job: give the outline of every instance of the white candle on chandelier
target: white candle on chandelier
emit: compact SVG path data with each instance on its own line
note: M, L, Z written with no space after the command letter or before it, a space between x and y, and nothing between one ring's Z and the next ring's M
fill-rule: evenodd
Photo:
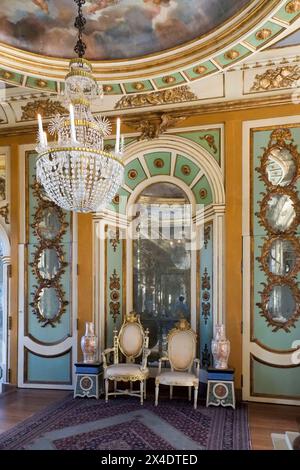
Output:
M47 133L45 132L43 132L44 138L44 144L46 148L48 145L47 137Z
M40 114L38 114L37 117L38 121L39 137L40 144L43 146L45 145L44 136L43 126L42 122L42 118Z
M120 118L117 118L116 127L116 137L115 152L118 153L119 153L120 149Z
M121 152L124 152L125 140L123 135L121 138Z
M70 110L70 122L71 140L72 142L76 142L76 134L75 121L74 112L74 108L72 104L71 103L69 108Z

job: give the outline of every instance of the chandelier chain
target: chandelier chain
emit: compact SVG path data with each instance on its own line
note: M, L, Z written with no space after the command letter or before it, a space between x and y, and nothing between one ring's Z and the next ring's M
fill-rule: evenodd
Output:
M86 45L82 38L86 23L86 20L84 16L83 17L82 7L85 3L85 0L74 0L78 7L78 15L75 19L74 27L78 29L78 39L76 44L74 48L75 53L77 54L79 58L83 58L86 50Z

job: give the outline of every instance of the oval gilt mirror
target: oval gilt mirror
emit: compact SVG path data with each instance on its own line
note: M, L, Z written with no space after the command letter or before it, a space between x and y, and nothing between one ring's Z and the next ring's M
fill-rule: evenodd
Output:
M37 306L41 317L46 320L53 320L59 316L62 306L62 302L60 297L57 291L54 287L42 287L39 293L39 298Z
M40 277L45 280L52 280L59 276L61 272L62 268L62 257L56 248L52 248L46 247L39 251L37 261L37 270Z
M267 158L266 167L266 172L269 183L275 186L281 186L283 187L291 184L295 178L297 173L297 169L295 159L289 149L285 147L275 147L270 150Z
M266 308L270 317L273 322L280 323L285 323L295 314L296 308L296 301L292 290L290 286L286 285L274 285L271 290L269 298L267 302Z
M279 276L290 276L297 272L299 268L299 256L300 250L299 243L295 240L289 239L280 238L273 240L269 241L265 247L266 257L266 267L269 272L274 275Z
M271 231L275 233L279 233L291 230L297 223L295 207L294 202L290 195L284 194L270 193L267 197L264 202L266 206L265 209L265 216L263 219L267 228Z
M41 207L38 212L37 215L36 231L39 237L46 240L53 240L57 238L63 229L63 225L61 219L59 209L54 206L50 205L45 207Z

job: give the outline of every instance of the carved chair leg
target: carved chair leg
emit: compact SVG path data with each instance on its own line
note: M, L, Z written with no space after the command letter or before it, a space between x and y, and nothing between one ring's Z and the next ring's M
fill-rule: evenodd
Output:
M174 386L170 385L170 400L172 400L173 396L173 387Z
M117 388L117 382L115 379L114 384L114 392L116 392ZM116 397L116 394L113 396Z
M188 398L190 402L191 400L192 387L188 387Z
M108 397L109 383L108 379L105 379L105 400L107 404L108 401Z
M155 406L159 405L158 404L159 388L159 383L156 383L155 392Z
M144 382L142 379L140 382L140 401L141 405L143 405L144 389Z
M197 405L198 393L198 386L194 388L194 409L197 409Z
M146 399L146 380L144 380L144 399Z

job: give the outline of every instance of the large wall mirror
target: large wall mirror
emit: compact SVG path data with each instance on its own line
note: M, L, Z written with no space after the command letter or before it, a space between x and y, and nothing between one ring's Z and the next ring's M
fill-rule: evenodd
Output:
M191 227L190 202L185 192L173 183L159 182L145 188L137 198L135 209L139 217L136 227L136 236L133 242L133 305L135 310L141 314L141 320L144 327L150 330L150 347L152 351L149 362L155 364L166 348L167 334L182 316L191 322L191 253L190 249Z

